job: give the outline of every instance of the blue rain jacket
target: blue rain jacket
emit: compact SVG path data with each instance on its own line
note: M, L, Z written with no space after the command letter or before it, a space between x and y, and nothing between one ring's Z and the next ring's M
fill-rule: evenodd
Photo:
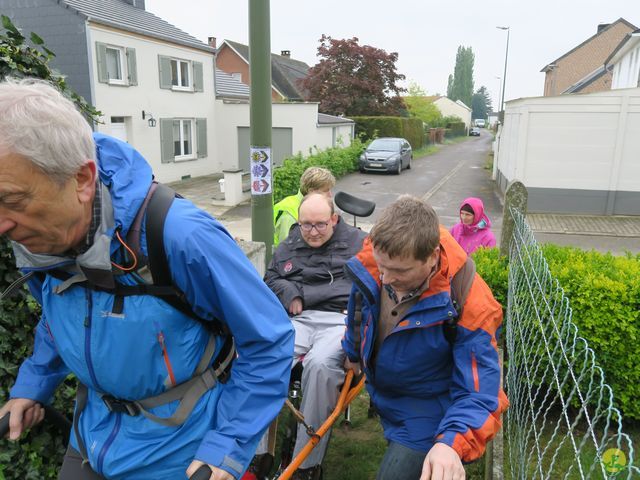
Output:
M227 324L235 339L238 352L229 381L210 390L201 398L183 425L168 428L143 417L109 412L99 395L100 391L129 401L154 396L191 378L210 336L205 327L153 296L125 296L123 313L114 313L114 295L76 285L57 294L54 290L61 281L47 274L43 282L31 282L30 289L42 306L42 317L37 327L33 355L22 364L10 397L49 402L57 386L71 372L89 389L88 405L80 417L79 427L93 470L109 479L186 479L185 470L194 458L223 469L238 478L249 464L261 435L279 411L286 395L293 349L293 328L283 308L232 238L217 221L185 199L175 199L167 215L164 232L165 250L175 285L182 290L196 314L207 320L217 318ZM29 254L22 246L14 245L18 265L23 271L40 270L75 262L93 266L108 264L122 246L113 236L117 227L124 238L152 183L152 170L140 154L125 143L101 134L95 134L100 181L102 185L102 224L91 249L77 259ZM166 418L174 412L178 401L152 409L151 413ZM140 247L146 253L144 221ZM136 284L127 274L118 281ZM71 444L78 449L77 439L72 433ZM222 339L217 339L217 350L222 346Z

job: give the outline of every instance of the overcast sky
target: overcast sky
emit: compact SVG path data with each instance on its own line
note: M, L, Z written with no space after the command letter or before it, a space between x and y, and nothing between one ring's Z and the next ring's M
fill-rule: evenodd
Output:
M407 83L413 80L430 94L446 94L448 75L453 72L458 45L471 46L475 55L474 80L476 89L484 84L493 96L497 100L503 74L507 31L498 30L495 26L510 26L510 33L505 100L527 96L539 96L543 93L544 77L540 69L596 33L598 24L612 22L621 17L640 28L640 0L441 0L436 2L424 0L271 0L271 51L291 50L291 57L303 61L311 66L317 63L317 49L322 33L337 39L356 37L364 44L400 54L396 69L407 77ZM216 36L219 45L225 38L248 45L248 0L146 0L146 9L206 43L208 36Z

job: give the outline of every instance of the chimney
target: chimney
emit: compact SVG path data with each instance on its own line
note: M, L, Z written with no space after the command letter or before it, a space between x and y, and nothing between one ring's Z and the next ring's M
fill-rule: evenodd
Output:
M282 50L281 52L281 56L288 58L290 58L290 50Z
M597 33L599 33L603 30L610 26L610 23L602 23L598 25L597 29Z
M210 36L212 37L208 37L208 45L213 48L216 49L217 47L217 41L216 37Z
M145 10L145 0L122 0L123 2L133 6L140 9Z

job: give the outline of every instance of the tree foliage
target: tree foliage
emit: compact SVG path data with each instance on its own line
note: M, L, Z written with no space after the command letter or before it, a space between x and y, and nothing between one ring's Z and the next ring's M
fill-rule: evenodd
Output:
M471 106L474 87L473 75L474 61L475 57L471 47L467 47L459 46L456 57L456 61L454 69L453 77L449 76L447 95L452 101L460 100L468 106Z
M481 86L474 94L472 100L472 119L487 119L488 114L491 110L491 106L492 102L489 92L485 86Z
M404 108L400 94L406 90L396 84L406 77L397 72L395 64L399 56L396 52L388 53L384 50L366 45L360 45L358 38L337 40L322 34L317 55L321 60L310 69L306 78L301 81L301 85L307 93L307 100L320 102L320 112L336 115L399 115Z

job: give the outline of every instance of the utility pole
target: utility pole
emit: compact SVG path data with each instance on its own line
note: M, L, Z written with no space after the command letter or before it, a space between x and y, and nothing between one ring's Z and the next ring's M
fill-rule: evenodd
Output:
M268 266L272 256L274 231L273 218L273 195L272 129L270 28L270 0L249 0L249 40L250 86L250 151L251 189L252 239L257 242L264 242L266 246L265 259Z

